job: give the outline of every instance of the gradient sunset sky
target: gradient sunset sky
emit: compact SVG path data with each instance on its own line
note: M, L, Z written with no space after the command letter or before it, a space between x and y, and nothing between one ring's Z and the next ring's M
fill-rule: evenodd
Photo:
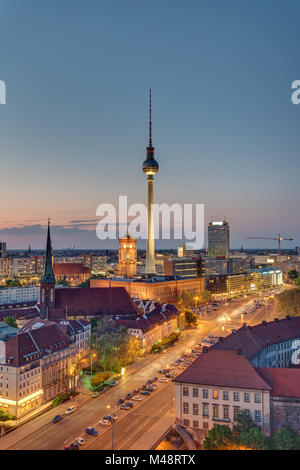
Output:
M95 236L96 207L101 203L116 203L119 195L128 195L129 203L146 202L146 179L141 169L147 143L148 91L152 87L153 142L160 168L155 185L155 202L204 203L206 224L211 217L222 220L225 214L231 225L231 247L276 247L276 242L245 240L246 236L273 236L279 233L295 238L293 242L284 242L283 247L300 246L299 173L300 106L291 104L291 83L300 77L299 53L300 39L299 30L300 4L298 0L150 0L42 0L0 0L0 77L7 85L7 105L0 105L0 148L1 170L0 199L0 239L7 242L8 248L42 248L45 244L45 227L48 217L52 219L54 247L103 248L117 244L101 242Z

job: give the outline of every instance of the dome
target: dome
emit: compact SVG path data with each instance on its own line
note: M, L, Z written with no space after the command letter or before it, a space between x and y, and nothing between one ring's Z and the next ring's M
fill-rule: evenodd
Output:
M159 169L159 165L157 161L153 158L149 158L144 161L143 164L142 168L144 173L146 174L153 175L157 173Z

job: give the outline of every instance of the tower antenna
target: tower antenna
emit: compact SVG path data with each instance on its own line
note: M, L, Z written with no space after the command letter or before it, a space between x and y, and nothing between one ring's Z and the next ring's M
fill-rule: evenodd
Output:
M149 94L149 147L152 147L152 113L151 96L151 89L150 87Z

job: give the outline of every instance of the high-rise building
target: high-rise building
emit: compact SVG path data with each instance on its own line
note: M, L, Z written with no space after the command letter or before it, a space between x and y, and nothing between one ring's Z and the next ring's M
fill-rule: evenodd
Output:
M229 254L230 245L229 234L229 226L228 222L224 220L225 221L219 222L214 221L209 222L208 229L208 255L214 257L227 257Z
M149 144L147 148L147 157L143 164L143 172L147 175L148 195L148 231L147 238L146 261L146 274L155 274L155 251L154 230L153 207L153 203L154 199L153 194L154 177L159 170L159 166L157 162L154 157L154 148L152 145L152 139L151 100L151 88L150 91L150 96L149 119Z
M0 242L0 258L2 258L6 257L6 242Z

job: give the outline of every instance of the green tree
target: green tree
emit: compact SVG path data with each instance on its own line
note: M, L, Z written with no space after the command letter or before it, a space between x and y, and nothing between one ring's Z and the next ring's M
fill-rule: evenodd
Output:
M272 439L272 448L276 450L300 450L300 437L294 432L290 430L282 428L276 432Z
M238 439L239 443L249 449L261 450L265 450L269 449L268 440L262 432L261 430L256 427L252 427L249 431L241 433Z
M15 328L18 328L18 326L15 318L11 317L7 317L4 321L7 325Z
M64 287L70 287L70 283L65 279L62 279L56 282L58 283L55 284L60 285Z
M229 448L234 442L233 434L231 430L228 426L218 424L209 430L203 444L203 448L207 450L225 450Z
M8 279L6 282L6 287L20 287L21 285L20 280L18 279Z
M233 431L235 435L240 435L241 433L245 433L249 432L251 428L257 428L258 430L258 427L254 422L249 414L248 414L243 410L238 413L233 426Z
M88 279L85 281L84 281L77 285L77 287L84 288L90 288L90 278Z
M15 419L13 415L10 414L2 409L0 409L0 422L4 422L6 421Z
M291 279L297 279L299 277L299 273L298 271L294 269L294 270L289 271L288 274L288 278Z
M197 316L190 310L186 310L185 313L185 317L186 323L188 323L190 325L195 325L197 322Z

